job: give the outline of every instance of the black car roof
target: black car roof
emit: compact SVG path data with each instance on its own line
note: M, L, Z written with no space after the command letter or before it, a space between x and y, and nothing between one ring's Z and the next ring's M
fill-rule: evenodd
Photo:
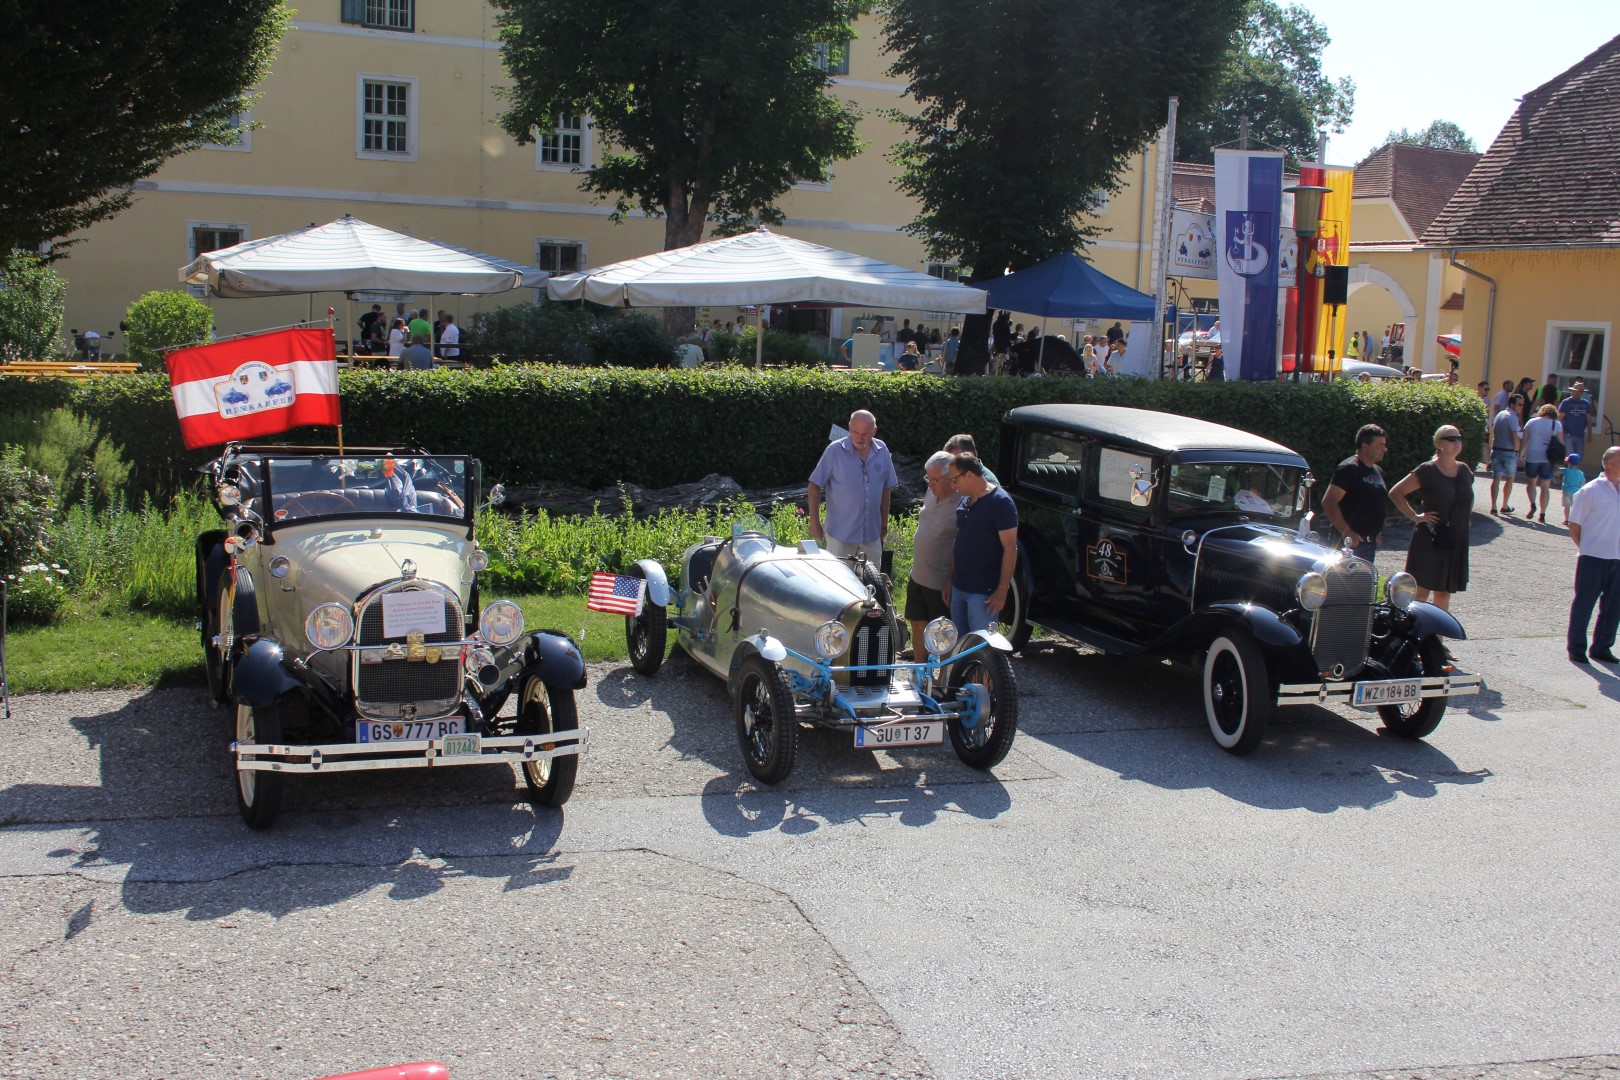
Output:
M1297 452L1285 446L1242 430L1194 418L1168 413L1106 405L1050 404L1020 407L1009 411L1005 421L1019 425L1036 425L1088 434L1147 449L1173 453L1184 451L1226 451L1283 455L1303 466L1304 460Z

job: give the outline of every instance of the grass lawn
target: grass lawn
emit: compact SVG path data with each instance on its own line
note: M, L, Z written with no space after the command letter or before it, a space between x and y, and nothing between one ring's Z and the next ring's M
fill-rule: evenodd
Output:
M121 609L113 605L74 602L59 624L49 627L21 627L10 630L5 640L5 657L11 693L20 693L166 685L205 685L199 637L192 620L179 620ZM582 650L588 663L626 659L627 655L623 618L585 610L584 597L518 596L528 628L562 631L579 643L583 626Z

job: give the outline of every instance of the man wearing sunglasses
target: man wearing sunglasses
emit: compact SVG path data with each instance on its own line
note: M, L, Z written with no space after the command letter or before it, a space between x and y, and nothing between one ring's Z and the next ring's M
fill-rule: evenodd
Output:
M974 454L956 454L948 467L955 494L961 497L957 506L957 533L952 550L951 576L944 597L951 606L951 618L963 634L992 628L1005 605L1016 561L1017 507L1010 495L987 480L982 462Z

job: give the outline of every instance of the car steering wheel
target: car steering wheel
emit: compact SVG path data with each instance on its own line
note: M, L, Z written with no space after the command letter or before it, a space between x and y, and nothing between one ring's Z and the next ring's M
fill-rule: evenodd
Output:
M317 492L304 493L289 499L282 508L284 515L289 519L310 517L357 511L355 504L346 497L330 492Z

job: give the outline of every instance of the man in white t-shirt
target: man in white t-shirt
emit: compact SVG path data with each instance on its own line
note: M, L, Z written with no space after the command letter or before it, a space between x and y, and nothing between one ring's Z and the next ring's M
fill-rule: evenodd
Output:
M460 333L459 328L454 321L454 316L444 312L442 328L440 335L440 357L445 360L459 360L460 351L459 346Z

